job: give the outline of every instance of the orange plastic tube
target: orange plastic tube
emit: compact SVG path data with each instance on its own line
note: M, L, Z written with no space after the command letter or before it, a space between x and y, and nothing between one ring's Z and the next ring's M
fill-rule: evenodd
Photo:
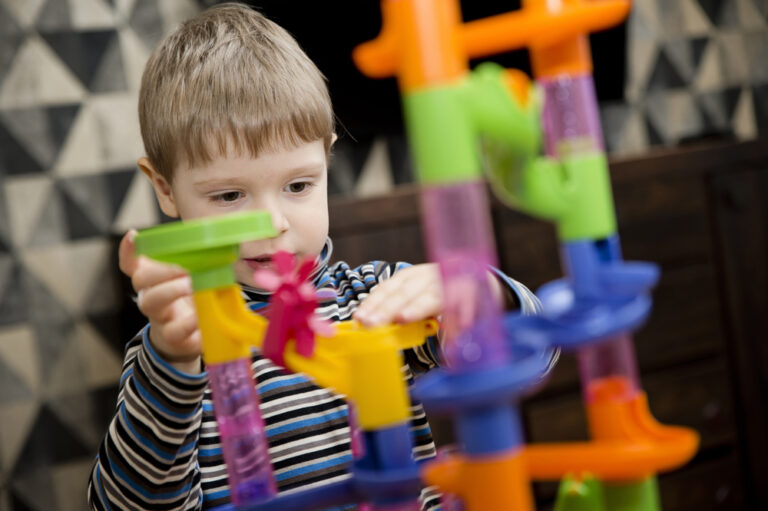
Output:
M467 59L461 45L460 29L461 15L457 0L383 0L382 5L383 28L379 37L355 48L353 58L360 70L369 76L382 78L397 75L402 91L410 91L428 86L448 83L462 77L468 70Z
M530 47L534 73L538 77L567 73L591 72L592 64L587 37L589 33L605 29L620 23L627 17L631 6L631 0L559 0L558 9L551 9L548 0L525 0L523 9L462 24L458 0L382 0L383 29L378 37L355 48L353 58L359 69L368 76L380 78L398 75L404 90L412 90L422 86L446 81L461 75L466 69L468 60L526 47Z
M631 0L559 0L562 5L556 12L549 9L547 0L526 0L523 5L523 9L465 23L462 29L462 37L465 50L470 58L481 57L525 47L545 47L565 41L577 36L605 29L620 23L627 17L631 6Z
M697 450L699 442L698 434L686 428L666 426L659 423L650 415L645 394L641 392L636 398L623 402L605 399L597 400L586 408L594 439L592 442L530 445L526 447L525 456L531 477L538 480L559 478L568 473L590 473L601 479L612 481L636 480L660 472L670 470L682 465L691 459Z
M452 455L445 458L428 464L425 468L423 475L427 484L439 486L442 491L456 495L462 499L465 511L505 510L524 511L534 511L534 506L525 461L519 448L512 452L496 456L470 459L462 455Z

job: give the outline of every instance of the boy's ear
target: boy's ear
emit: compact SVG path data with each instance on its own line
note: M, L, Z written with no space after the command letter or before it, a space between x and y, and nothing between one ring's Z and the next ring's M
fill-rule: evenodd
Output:
M168 216L174 218L178 218L179 214L176 206L171 187L166 178L159 174L147 157L143 157L138 160L138 165L141 170L148 178L152 184L159 204L162 211Z

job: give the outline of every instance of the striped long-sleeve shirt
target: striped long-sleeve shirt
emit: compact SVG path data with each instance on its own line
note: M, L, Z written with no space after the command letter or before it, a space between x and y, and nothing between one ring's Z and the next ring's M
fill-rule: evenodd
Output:
M230 502L229 490L219 435L206 374L192 375L181 373L159 357L148 341L148 326L127 343L116 411L98 453L88 486L88 499L92 510L130 509L169 510L207 509ZM255 353L251 365L261 402L260 410L265 422L269 453L279 493L295 491L347 479L352 458L347 404L341 395L315 385L304 375L290 373ZM320 317L333 321L349 320L357 305L381 282L408 265L404 263L371 262L354 268L343 262L328 265L331 249L329 239L314 277L315 287L334 291L335 297L323 300L316 311ZM436 453L431 431L421 404L413 401L411 411L411 427L414 459L432 458ZM410 385L415 374L437 366L439 358L436 339L430 339L422 345L405 353L404 375ZM535 297L522 285L500 274L517 298L524 312L535 312L538 306ZM263 310L269 297L253 289L243 288L244 297L253 311ZM439 497L433 488L422 491L422 508L431 510L438 506Z

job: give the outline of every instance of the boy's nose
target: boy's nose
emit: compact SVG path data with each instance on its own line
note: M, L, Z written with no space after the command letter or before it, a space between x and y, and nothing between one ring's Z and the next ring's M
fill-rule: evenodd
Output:
M271 218L273 227L278 233L282 233L288 230L289 226L288 220L285 214L278 208L270 208L269 211Z

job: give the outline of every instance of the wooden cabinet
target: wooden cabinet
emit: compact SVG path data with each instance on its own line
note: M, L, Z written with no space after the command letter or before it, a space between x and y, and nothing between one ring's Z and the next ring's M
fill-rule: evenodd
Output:
M768 509L768 273L768 140L665 151L635 159L610 162L613 188L624 258L658 263L663 274L654 294L654 311L647 325L634 335L642 381L648 393L651 409L660 422L690 426L701 433L702 445L695 459L687 466L659 478L665 511L702 510ZM372 259L425 261L425 253L420 229L418 188L409 186L385 197L360 200L338 199L331 201L331 234L335 244L335 257L356 263ZM561 275L554 228L494 202L492 213L501 269L533 289ZM523 402L524 417L530 442L586 439L575 360L567 355L558 365L545 389ZM555 485L535 485L541 510L550 507ZM452 437L446 423L436 422L437 437L445 443Z

